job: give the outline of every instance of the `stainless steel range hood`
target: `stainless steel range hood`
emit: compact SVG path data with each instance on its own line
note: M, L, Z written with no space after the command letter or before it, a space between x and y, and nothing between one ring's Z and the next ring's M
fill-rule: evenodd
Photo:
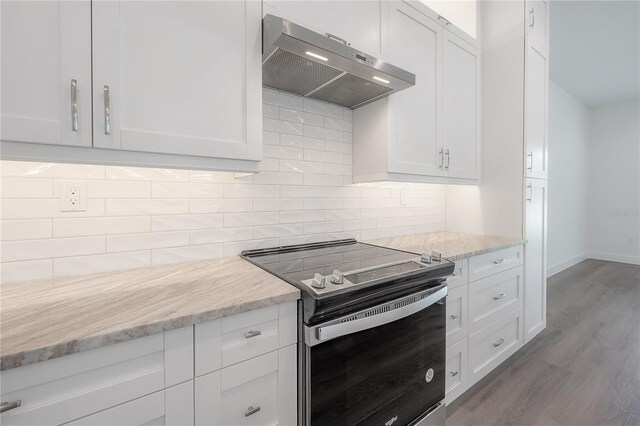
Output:
M272 15L266 15L263 19L263 86L345 106L354 109L415 84L415 75L351 47L348 43L332 35L322 35L286 20Z

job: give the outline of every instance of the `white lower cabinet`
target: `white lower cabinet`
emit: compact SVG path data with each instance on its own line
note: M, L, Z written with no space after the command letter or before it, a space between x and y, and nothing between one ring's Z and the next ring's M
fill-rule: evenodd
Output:
M195 381L195 425L296 425L296 393L291 391L296 387L296 344L199 377Z
M217 425L295 425L297 416L296 302L290 302L203 323L70 355L3 371L0 375L2 386L1 402L17 406L2 413L0 423L5 426L22 425L170 425L181 426L198 424Z
M522 319L520 310L516 310L506 315L487 327L469 337L469 361L471 384L475 383L508 358L518 350L522 345Z
M192 380L134 400L77 420L67 424L75 426L126 426L153 425L180 426L194 424L194 413L193 398L194 384Z
M468 339L465 338L446 348L446 368L445 391L445 399L446 405L450 403L467 390L469 385L468 372Z
M448 405L496 367L516 352L524 344L523 331L523 322L524 278L522 262L523 246L518 246L456 261L455 274L446 281L449 287L447 299L447 321L446 325L447 339L446 362L445 400Z

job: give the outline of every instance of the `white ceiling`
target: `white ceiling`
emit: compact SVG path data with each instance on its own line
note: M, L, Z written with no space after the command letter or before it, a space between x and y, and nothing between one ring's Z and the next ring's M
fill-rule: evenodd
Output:
M550 78L587 106L592 107L640 97L640 0L614 1L601 0L595 1L582 1L552 0L550 7Z

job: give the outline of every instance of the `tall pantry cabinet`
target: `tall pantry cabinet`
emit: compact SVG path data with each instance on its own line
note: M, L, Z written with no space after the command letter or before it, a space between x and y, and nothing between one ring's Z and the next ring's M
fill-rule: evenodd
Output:
M524 95L524 205L523 214L524 218L523 235L528 242L525 248L524 331L525 344L546 327L546 317L547 217L548 112L549 26L549 6L547 1L537 0L527 1L525 3L525 72Z

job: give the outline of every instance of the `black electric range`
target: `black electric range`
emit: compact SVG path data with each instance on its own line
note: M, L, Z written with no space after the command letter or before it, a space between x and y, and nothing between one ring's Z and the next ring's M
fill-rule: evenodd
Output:
M348 426L383 425L403 426L444 425L446 414L444 405L446 350L446 279L454 271L454 264L434 252L423 255L347 240L244 251L242 257L299 288L302 296L298 311L299 323L298 363L299 371L299 426Z

